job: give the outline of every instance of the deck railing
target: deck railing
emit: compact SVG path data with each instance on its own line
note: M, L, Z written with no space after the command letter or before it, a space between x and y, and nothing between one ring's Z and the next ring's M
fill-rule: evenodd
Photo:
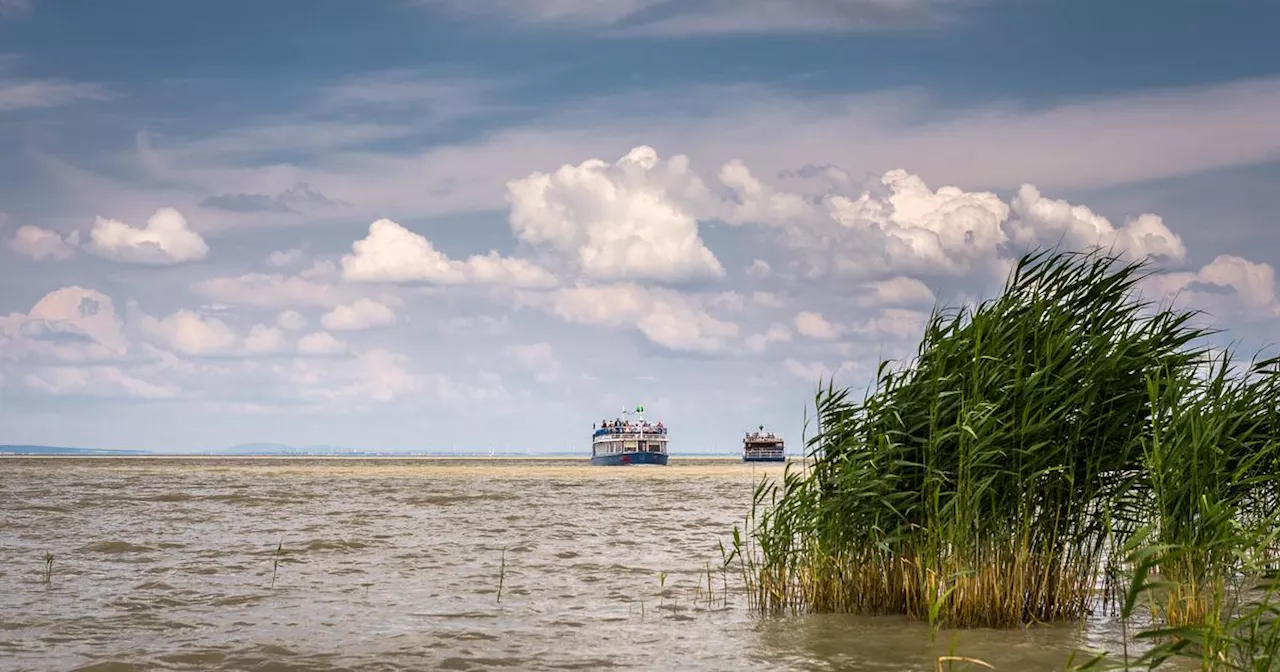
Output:
M596 430L593 433L593 438L598 439L602 437L617 438L631 438L640 437L660 439L665 439L667 435L666 429L661 429L652 428L642 431L634 429L628 430Z

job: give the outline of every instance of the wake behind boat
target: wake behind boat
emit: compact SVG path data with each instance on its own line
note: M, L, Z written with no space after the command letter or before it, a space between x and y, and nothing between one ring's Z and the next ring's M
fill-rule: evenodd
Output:
M651 423L644 418L644 406L637 406L634 412L623 412L632 419L619 419L602 421L599 425L594 425L591 464L598 465L656 464L665 466L668 462L667 439L667 429L661 422Z

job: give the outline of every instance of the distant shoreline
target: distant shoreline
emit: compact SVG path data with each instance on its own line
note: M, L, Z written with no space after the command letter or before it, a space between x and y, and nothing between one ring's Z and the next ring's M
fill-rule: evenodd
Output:
M0 455L0 459L166 459L245 460L433 460L506 461L589 461L589 455L514 455L510 456L496 455L422 455L418 454L400 455L262 455L194 454L26 454L7 453ZM741 456L729 454L671 456L672 461L741 461ZM789 456L789 460L801 460L801 456Z

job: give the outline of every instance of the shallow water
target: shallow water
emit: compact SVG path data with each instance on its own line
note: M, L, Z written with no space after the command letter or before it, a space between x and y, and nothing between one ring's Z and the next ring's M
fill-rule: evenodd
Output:
M931 643L927 627L897 618L811 616L763 619L751 614L733 576L719 573L719 544L749 507L754 480L781 468L722 460L674 459L669 467L592 467L580 460L310 459L6 458L0 466L0 670L600 670L931 670L948 650L987 661L1003 671L1061 670L1073 648L1117 647L1119 629L1112 623L1006 631L943 632ZM55 555L48 583L43 578L45 552ZM706 598L707 566L712 567L714 598Z

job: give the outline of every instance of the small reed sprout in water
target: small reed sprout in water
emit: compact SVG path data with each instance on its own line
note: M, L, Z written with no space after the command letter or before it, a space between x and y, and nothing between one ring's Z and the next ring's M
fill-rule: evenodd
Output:
M283 539L282 537L273 555L273 569L271 582L271 586L273 589L276 582L279 564L284 556L283 545Z
M499 577L496 599L497 603L501 603L501 598L505 582L505 554L506 548L504 547L501 552L500 560Z
M941 627L1003 627L1082 619L1107 602L1097 583L1113 583L1132 540L1150 532L1150 570L1160 589L1145 592L1147 609L1166 626L1230 622L1233 595L1260 578L1268 562L1280 556L1276 533L1280 506L1280 357L1237 366L1231 351L1210 348L1203 340L1213 332L1193 325L1199 314L1156 306L1137 297L1146 267L1097 250L1079 253L1040 251L1020 258L999 297L962 309L934 309L914 359L896 368L882 363L873 389L860 401L829 383L815 397L814 415L806 425L808 460L776 480L759 481L750 513L726 558L743 572L751 605L764 612L805 611L901 614Z
M54 565L54 556L51 552L46 552L44 558L44 566L42 573L41 580L47 587L51 587L52 576Z
M718 594L715 585L715 575L709 561L704 572L700 573L694 591L694 601L703 604L707 610L727 607L728 595L728 584L726 571L722 566L720 572L723 583L723 590ZM703 582L704 576L706 584L704 589Z

